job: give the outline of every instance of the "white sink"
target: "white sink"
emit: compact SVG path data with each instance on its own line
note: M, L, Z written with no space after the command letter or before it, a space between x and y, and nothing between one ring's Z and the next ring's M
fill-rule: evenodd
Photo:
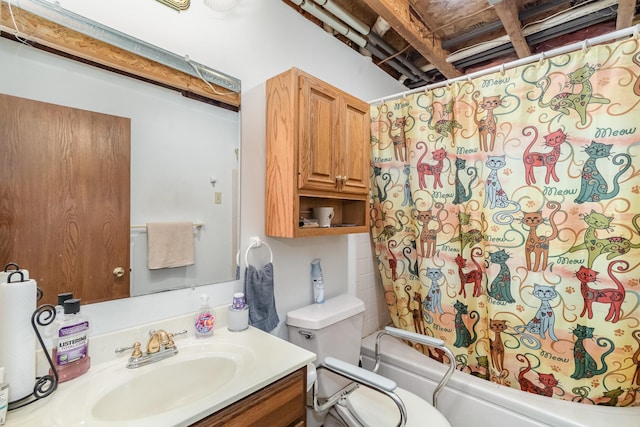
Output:
M245 397L314 360L316 355L254 327L241 332L230 332L222 324L213 337L205 339L185 336L175 338L178 354L158 362L132 369L127 369L128 354L113 355L113 349L151 329L181 330L191 326L192 316L186 315L175 319L146 325L117 334L92 338L92 365L87 373L73 380L60 384L55 392L45 399L9 413L6 427L149 427L165 426L185 427Z
M107 421L125 421L148 417L176 409L200 399L222 387L235 376L238 371L238 365L237 361L227 356L214 354L166 361L160 369L156 369L151 365L139 368L140 374L117 386L98 399L92 410L92 415L97 419Z

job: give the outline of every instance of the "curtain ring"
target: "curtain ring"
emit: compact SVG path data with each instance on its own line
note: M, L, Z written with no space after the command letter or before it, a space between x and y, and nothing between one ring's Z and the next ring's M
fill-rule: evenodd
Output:
M639 24L634 27L634 31L633 34L636 39L640 38L640 24Z
M588 44L588 40L584 40L582 44L582 49L583 53L585 53L586 55L589 46Z
M542 64L546 59L545 51L540 54L539 65L543 65Z
M503 77L505 74L505 64L503 64L505 63L501 64L500 68L500 72Z
M467 75L467 80L470 84L472 80L470 76L470 75Z

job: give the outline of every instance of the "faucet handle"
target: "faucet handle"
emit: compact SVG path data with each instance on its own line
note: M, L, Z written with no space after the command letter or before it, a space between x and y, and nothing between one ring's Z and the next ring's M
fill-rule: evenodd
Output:
M135 342L132 346L124 347L119 347L115 349L115 353L122 353L128 350L133 350L130 357L133 358L137 358L142 356L142 354L141 349L140 351L141 346L140 342Z

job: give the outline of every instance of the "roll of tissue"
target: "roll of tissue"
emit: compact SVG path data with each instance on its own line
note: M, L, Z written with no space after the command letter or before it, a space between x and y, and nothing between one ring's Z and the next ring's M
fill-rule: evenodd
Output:
M10 283L4 282L0 284L0 344L0 366L5 367L5 380L9 385L9 401L13 402L27 396L33 392L36 378L36 337L31 325L31 318L37 303L37 285L35 280L16 281L20 279L13 274Z

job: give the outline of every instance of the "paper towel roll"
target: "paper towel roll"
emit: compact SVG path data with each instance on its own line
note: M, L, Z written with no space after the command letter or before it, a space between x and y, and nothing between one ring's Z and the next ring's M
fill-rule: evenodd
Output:
M24 269L19 269L21 270L16 270L0 271L0 283L4 283L7 282L9 275L17 271L21 272L23 275L23 280L29 280L29 274L28 270ZM18 275L14 275L11 280L13 281L20 280L20 276Z
M36 341L35 334L31 325L31 317L36 307L37 284L35 280L26 280L18 283L21 277L17 274L12 276L10 283L0 283L0 365L5 368L5 380L9 385L9 401L12 402L32 394L36 378Z

